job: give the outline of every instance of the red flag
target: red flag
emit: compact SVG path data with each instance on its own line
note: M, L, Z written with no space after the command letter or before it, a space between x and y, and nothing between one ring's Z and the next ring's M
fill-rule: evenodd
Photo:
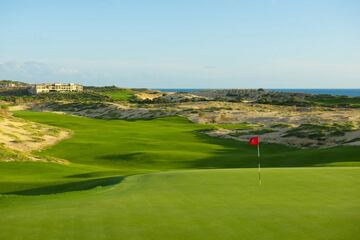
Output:
M257 136L255 137L253 137L249 139L248 144L253 145L258 145L259 143L259 137Z

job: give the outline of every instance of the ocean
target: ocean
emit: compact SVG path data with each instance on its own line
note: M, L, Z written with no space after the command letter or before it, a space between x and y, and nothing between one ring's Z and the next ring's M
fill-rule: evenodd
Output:
M311 94L326 94L342 96L360 97L360 89L265 89L267 90L285 92L297 92ZM205 90L211 90L209 89L201 89L181 88L175 88L173 89L155 89L153 90L157 90L169 92L191 92Z

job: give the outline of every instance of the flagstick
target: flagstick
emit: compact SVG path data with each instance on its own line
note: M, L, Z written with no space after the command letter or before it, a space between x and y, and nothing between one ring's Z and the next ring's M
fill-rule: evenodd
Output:
M258 171L259 185L261 185L261 172L260 157L260 143L257 144L258 156Z

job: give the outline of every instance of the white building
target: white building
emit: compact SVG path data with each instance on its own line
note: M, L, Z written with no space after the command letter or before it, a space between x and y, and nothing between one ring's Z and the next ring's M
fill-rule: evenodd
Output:
M54 83L52 84L37 84L33 85L30 89L30 92L33 94L45 93L54 92L82 92L83 90L83 86L78 84L70 83L66 84L58 83Z

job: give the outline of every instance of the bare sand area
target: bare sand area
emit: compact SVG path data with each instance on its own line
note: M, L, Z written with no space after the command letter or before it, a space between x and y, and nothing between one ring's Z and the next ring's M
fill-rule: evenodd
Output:
M0 161L31 161L52 162L66 164L66 160L51 158L46 158L35 156L30 153L35 150L40 150L55 144L60 141L65 139L71 136L71 131L28 121L14 117L8 114L2 114L0 117L0 145L2 153L0 157Z

